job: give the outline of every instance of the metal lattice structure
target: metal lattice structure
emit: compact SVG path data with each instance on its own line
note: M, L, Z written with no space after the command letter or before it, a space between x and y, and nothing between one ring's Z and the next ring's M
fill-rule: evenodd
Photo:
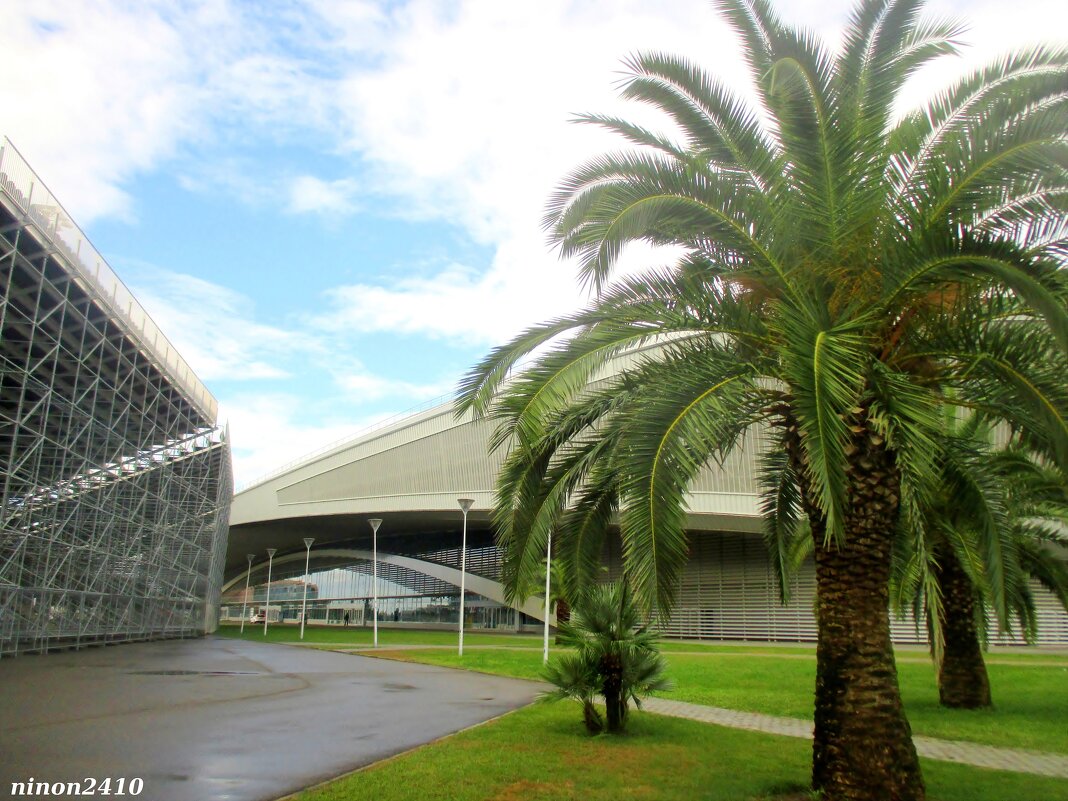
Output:
M10 143L0 140L0 551L0 656L94 643L198 635L214 627L225 554L232 475L225 430L217 425L217 403Z

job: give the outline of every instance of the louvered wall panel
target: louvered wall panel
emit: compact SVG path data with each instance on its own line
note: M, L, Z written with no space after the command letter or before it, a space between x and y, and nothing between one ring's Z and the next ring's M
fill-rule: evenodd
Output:
M735 448L728 456L722 467L713 463L698 473L689 490L694 493L718 492L737 494L754 494L759 490L756 479L759 454L763 452L767 445L764 429L754 428L747 432L744 443Z
M814 611L815 593L815 569L810 559L792 580L790 603L784 606L780 603L774 572L762 541L757 537L731 533L699 533L691 539L691 557L680 578L677 605L670 618L658 624L666 636L696 639L812 642L816 640L817 628ZM1035 583L1032 588L1035 597L1039 644L1068 644L1068 617L1054 595ZM891 616L891 636L896 643L926 643L923 627L918 631L911 615L903 619ZM612 540L606 548L605 557L610 580L622 575L619 540ZM990 642L1000 644L1023 644L1018 634L992 637Z
M1034 598L1038 632L1037 640L1039 644L1051 643L1068 644L1068 616L1054 594L1048 591L1035 581L1031 581L1030 586ZM991 636L991 642L998 644L1013 645L1021 645L1024 641L1018 629L1011 634L1007 633Z

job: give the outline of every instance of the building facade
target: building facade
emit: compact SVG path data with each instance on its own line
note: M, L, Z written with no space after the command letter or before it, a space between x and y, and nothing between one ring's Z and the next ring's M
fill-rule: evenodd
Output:
M0 140L0 538L0 656L96 643L203 634L215 625L225 549L232 476L225 430L218 425L216 401L8 140Z
M377 544L380 623L456 625L460 612L459 583L464 522L458 498L475 501L467 520L465 621L476 627L511 629L537 625L544 617L543 598L533 598L516 610L508 604L498 581L501 556L494 545L491 520L495 482L505 453L488 451L493 422L457 416L448 402L392 422L308 458L250 486L234 497L227 565L228 591L266 580L268 564L265 548L277 548L272 570L275 579L304 576L304 537L314 537L309 580L320 588L315 608L325 610L331 601L363 605L372 595L372 552ZM775 575L761 536L756 454L765 446L758 430L720 466L708 466L694 479L687 497L690 557L680 579L675 610L658 623L668 636L717 640L810 641L816 639L814 567L810 561L794 576L790 602L782 606ZM1054 595L1034 585L1039 643L1068 644L1068 616ZM893 623L893 636L897 642L924 642L926 632L910 617ZM609 577L620 574L619 542L608 542L603 559ZM375 544L367 520L383 518ZM1011 631L994 639L1001 642L1021 642ZM308 621L326 615L309 605Z

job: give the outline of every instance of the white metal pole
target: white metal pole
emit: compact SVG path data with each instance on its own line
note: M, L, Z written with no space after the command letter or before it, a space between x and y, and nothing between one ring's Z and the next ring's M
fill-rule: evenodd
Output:
M545 590L545 599L543 647L543 663L547 663L549 654L549 627L550 605L550 587L551 565L551 530L548 534L547 545L546 573Z
M245 594L244 592L242 610L241 627L240 632L243 634L245 622L250 577L252 564L256 554L247 554L248 568L246 579Z
M304 633L306 613L307 592L309 577L310 553L310 548L315 538L305 537L303 540L306 546L306 566L304 580L304 587L302 607L300 640L304 640Z
M277 549L268 547L267 552L269 556L269 570L266 591L266 602L264 616L264 636L266 636L268 627L269 613L270 590L273 559L273 555L276 553Z
M371 526L373 531L373 581L374 585L373 590L373 637L374 647L378 648L378 594L377 571L377 532L382 522L382 519L369 519L368 522Z
M459 622L458 626L459 636L459 644L458 653L462 658L463 652L464 619L466 564L466 543L467 515L475 500L461 497L458 501L463 513L463 526L461 560L461 580L459 606Z

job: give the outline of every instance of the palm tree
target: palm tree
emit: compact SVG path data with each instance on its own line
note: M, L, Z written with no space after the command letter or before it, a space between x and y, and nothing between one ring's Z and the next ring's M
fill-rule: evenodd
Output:
M818 640L812 785L830 799L922 799L925 788L900 699L889 631L889 574L899 518L916 521L937 477L937 440L945 405L962 405L1008 423L1024 441L1068 464L1067 293L1063 264L1068 248L1068 53L1039 48L1018 53L965 77L923 108L897 118L893 110L907 79L934 57L955 52L958 25L920 20L917 0L862 0L852 12L840 52L831 54L814 36L781 23L765 0L720 0L719 7L742 40L757 98L756 108L686 59L656 52L632 57L622 95L664 112L674 133L664 135L615 117L587 115L582 120L618 133L635 148L594 159L567 178L549 204L546 224L564 256L577 257L581 277L596 293L588 309L535 327L495 350L464 379L459 406L499 420L494 445L512 448L499 478L496 519L508 587L528 586L553 528L576 587L595 574L607 530L618 520L627 577L644 609L670 610L687 549L684 494L695 474L763 425L765 473L774 477L763 503L768 530L792 530L799 516L808 522L816 559ZM670 265L611 283L613 268L627 244L638 241L675 248Z
M902 613L911 608L917 623L925 613L938 675L939 698L942 706L973 709L992 705L990 685L982 654L991 615L998 630L1011 631L1015 622L1026 640L1034 639L1037 622L1029 579L1036 578L1068 608L1068 570L1047 546L1064 542L1064 523L1068 516L1068 484L1060 471L1037 462L1034 456L1013 445L996 450L991 444L992 434L975 415L960 422L951 421L943 454L941 485L930 497L922 531L909 533L899 539L892 585L893 606Z
M609 734L622 732L626 724L629 700L640 706L640 697L658 690L670 689L671 684L664 675L665 662L657 647L657 634L641 623L641 616L625 582L618 581L609 584L595 585L582 594L574 608L572 621L560 623L560 644L576 649L555 659L545 668L544 677L559 688L543 696L548 700L573 698L582 702L585 723L588 731L598 734L605 725ZM606 725L592 703L595 695L603 696L606 710Z
M1068 519L1068 484L1056 468L1045 467L1016 445L996 450L991 441L994 435L976 414L961 421L948 420L939 458L940 473L938 486L928 494L920 530L908 531L903 520L895 540L891 581L891 606L902 618L911 612L918 631L924 621L937 674L940 703L945 707L973 709L992 706L991 689L983 655L991 615L1000 631L1011 631L1016 624L1027 642L1034 639L1037 629L1034 600L1028 579L1035 578L1068 607L1068 570L1048 545L1065 544L1065 523ZM782 602L788 603L791 580L812 551L812 540L805 524L789 532L773 531L766 541L775 568ZM773 482L779 479L773 471L766 478Z

